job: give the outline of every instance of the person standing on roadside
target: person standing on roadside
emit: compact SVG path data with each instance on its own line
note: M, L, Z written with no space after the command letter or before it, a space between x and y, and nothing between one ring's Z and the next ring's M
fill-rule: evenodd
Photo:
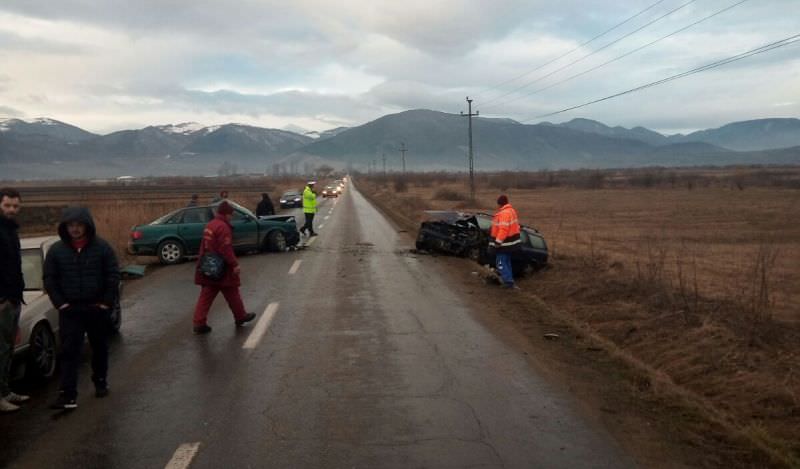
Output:
M269 197L268 193L262 193L262 199L257 206L256 210L256 214L258 217L265 216L274 215L275 213L273 205Z
M84 339L87 335L92 352L91 365L96 398L108 396L108 343L111 327L111 310L118 301L120 277L117 258L113 249L108 243L97 235L94 221L88 209L81 207L69 207L64 210L58 229L59 240L48 250L44 265L44 285L51 301L59 313L59 334L61 341L61 379L59 396L50 407L56 409L76 409L78 375Z
M205 334L211 332L211 327L207 325L207 319L210 308L218 293L222 293L233 314L236 326L240 326L254 319L257 314L246 312L240 293L240 266L233 250L231 221L234 209L227 201L223 201L218 205L216 217L205 226L198 259L198 268L195 274L195 283L201 286L201 291L195 308L193 322L193 330L195 334ZM205 254L215 254L223 259L225 265L222 277L218 279L211 278L202 273L200 267Z
M199 201L199 197L198 194L192 194L189 202L187 205L187 207L194 207L198 206Z
M9 387L12 361L25 284L22 272L20 243L18 233L19 226L16 221L20 206L20 193L13 188L2 188L0 192L0 412L5 413L20 410L18 404L29 400L29 396L13 393Z
M300 230L301 233L305 233L310 237L318 235L314 231L313 226L313 222L316 211L317 202L316 198L317 198L315 190L314 192L315 181L309 181L303 192L303 211L305 215L305 224Z
M511 260L511 253L520 248L521 239L520 236L520 226L516 210L510 205L507 195L500 195L497 200L498 209L493 218L490 235L491 239L490 244L495 250L496 254L496 268L502 279L504 288L518 289L514 282Z
M224 190L223 190L219 193L220 194L212 199L212 203L217 203L228 199L228 191Z

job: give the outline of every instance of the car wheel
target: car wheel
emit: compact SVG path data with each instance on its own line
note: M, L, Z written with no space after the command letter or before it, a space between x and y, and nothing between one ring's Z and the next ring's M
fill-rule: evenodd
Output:
M117 334L120 332L122 320L122 314L121 305L119 299L115 303L111 311L110 316L111 331L113 334Z
M476 261L474 262L479 262L481 258L481 251L480 247L476 246L474 246L466 249L464 253L464 256L471 260Z
M52 377L55 373L57 360L57 349L55 337L48 325L44 323L39 323L32 332L29 343L29 357L26 369L26 372L30 378L37 379L44 379Z
M273 231L269 233L267 241L269 250L276 252L281 252L285 251L287 246L286 239L285 235L280 231Z
M157 250L158 256L161 263L167 265L177 264L184 258L184 247L179 241L173 240L167 240L159 243Z
M426 243L426 239L424 235L421 233L419 233L415 243L416 250L420 251L423 250L428 250L428 247Z

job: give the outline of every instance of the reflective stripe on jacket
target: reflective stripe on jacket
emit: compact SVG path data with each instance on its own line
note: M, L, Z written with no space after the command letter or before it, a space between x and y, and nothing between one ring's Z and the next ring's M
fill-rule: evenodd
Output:
M303 193L303 209L304 213L316 213L316 195L309 186L306 186Z
M515 210L510 204L506 204L497 211L493 217L490 235L491 239L490 243L500 251L515 248L520 244L520 226L517 214Z

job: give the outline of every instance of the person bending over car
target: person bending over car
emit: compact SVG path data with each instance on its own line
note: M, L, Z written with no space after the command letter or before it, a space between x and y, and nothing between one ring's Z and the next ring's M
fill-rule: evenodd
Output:
M521 239L520 236L520 226L516 210L510 205L507 195L500 195L497 200L498 209L493 218L490 236L491 237L490 246L496 250L496 268L502 279L504 288L518 289L514 282L511 260L511 252L520 248Z
M81 207L71 207L64 210L58 229L59 240L48 250L44 265L44 285L52 303L59 313L59 334L61 341L61 379L59 396L50 407L56 409L76 409L78 374L85 334L87 335L92 351L92 380L95 386L95 396L99 398L107 396L109 391L107 378L108 366L108 342L111 329L111 310L118 300L120 277L117 259L113 248L96 234L95 224L88 209Z

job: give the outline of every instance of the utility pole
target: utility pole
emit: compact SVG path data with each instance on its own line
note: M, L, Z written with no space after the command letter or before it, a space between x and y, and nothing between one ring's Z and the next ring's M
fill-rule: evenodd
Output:
M387 174L386 159L386 155L385 152L382 154L383 170L384 178Z
M468 104L468 113L464 114L462 110L461 115L466 116L468 117L469 152L469 169L470 191L470 195L471 201L475 199L474 167L473 145L472 128L472 116L479 116L479 112L472 113L471 106L473 100L466 96L466 100Z
M404 141L403 143L402 141L400 150L402 157L402 171L404 175L406 172L406 165L405 154L408 150Z

